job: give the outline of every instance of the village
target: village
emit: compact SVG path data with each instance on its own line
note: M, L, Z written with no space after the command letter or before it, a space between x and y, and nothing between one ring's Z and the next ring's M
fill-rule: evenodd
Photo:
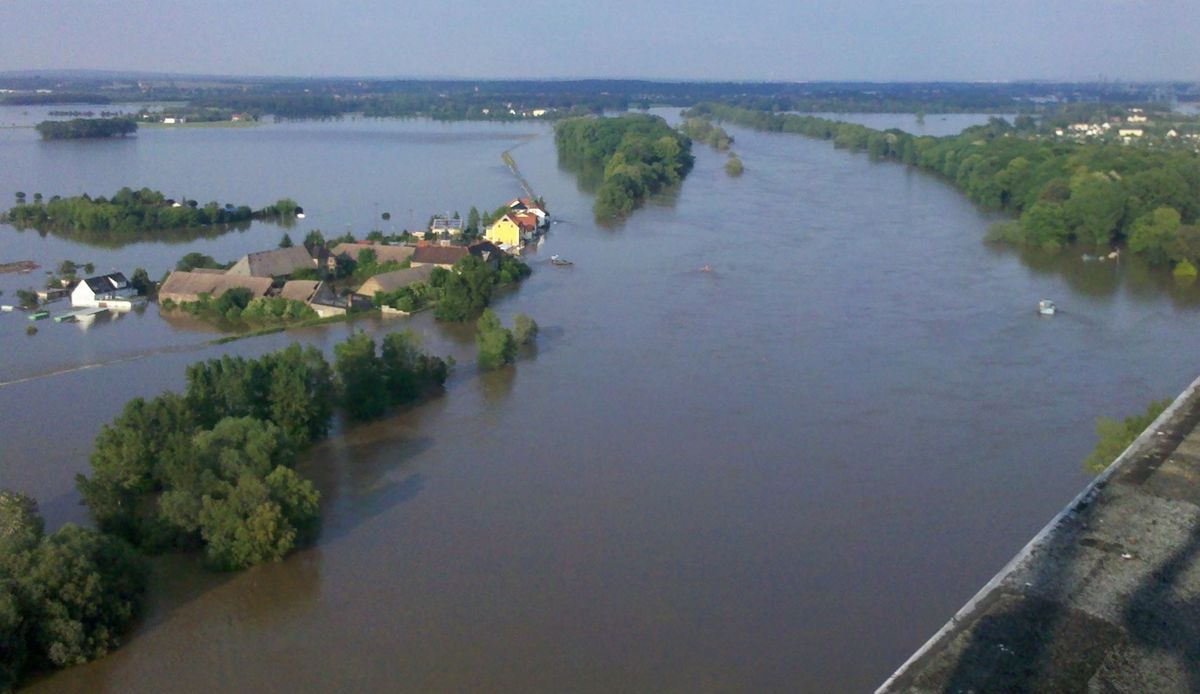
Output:
M353 313L379 310L384 316L404 316L414 312L412 305L390 305L381 298L428 284L438 268L453 272L460 261L472 257L492 271L498 271L504 258L518 258L548 230L551 219L542 201L528 197L511 200L495 212L495 218L475 235L458 215L433 216L427 228L403 233L401 241L379 239L293 244L288 240L277 248L251 252L226 267L196 267L172 270L158 284L130 280L122 271L71 280L52 280L53 286L36 292L37 304L0 306L5 313L25 308L31 321L53 318L54 322L78 322L85 326L105 311L117 314L135 310L156 299L164 313L215 302L233 290L245 301L276 299L282 304L307 306L317 319L335 319ZM51 315L48 305L69 299L70 309Z
M1053 134L1057 139L1079 141L1096 140L1115 141L1128 145L1137 143L1148 144L1158 143L1182 145L1200 152L1200 132L1185 132L1183 123L1157 123L1140 108L1128 108L1125 116L1111 116L1106 119L1093 119L1093 121L1071 123L1063 127L1054 127Z

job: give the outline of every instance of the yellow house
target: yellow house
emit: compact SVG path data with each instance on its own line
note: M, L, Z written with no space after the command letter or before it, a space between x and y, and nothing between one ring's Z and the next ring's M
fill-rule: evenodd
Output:
M521 239L521 226L507 214L490 226L486 228L484 237L488 240L499 245L509 247L519 247Z

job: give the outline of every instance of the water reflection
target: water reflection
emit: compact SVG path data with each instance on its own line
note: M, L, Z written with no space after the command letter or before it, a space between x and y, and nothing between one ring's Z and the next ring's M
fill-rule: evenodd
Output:
M147 238L148 232L111 230L95 231L78 229L67 227L44 227L40 228L12 225L15 230L21 233L32 232L42 238L51 236L93 248L118 249L137 243L154 242L174 245L190 243L202 239L214 239L232 232L245 232L253 226L252 220L235 223L194 228L159 230L152 232L152 238ZM295 225L295 220L289 219L271 220L276 226L291 227Z
M486 372L482 372L476 380L480 392L484 400L491 405L503 405L512 394L514 380L516 379L518 367L512 364Z
M1084 296L1095 298L1108 298L1122 294L1141 304L1157 303L1165 294L1178 308L1194 308L1200 305L1200 284L1173 276L1168 268L1149 265L1144 259L1124 252L1117 259L1099 258L1087 253L1084 247L1071 247L1057 253L1049 253L1033 248L1014 248L998 244L985 244L991 254L998 256L1015 253L1024 266L1036 275L1061 277L1071 289Z

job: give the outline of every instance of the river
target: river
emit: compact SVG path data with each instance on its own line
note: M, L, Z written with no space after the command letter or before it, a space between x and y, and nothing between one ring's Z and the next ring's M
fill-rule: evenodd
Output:
M85 519L72 485L97 431L129 398L181 387L185 364L224 353L255 355L299 339L328 349L352 329L414 328L431 350L460 360L443 398L368 426L338 430L301 463L322 489L324 527L317 544L273 565L231 575L206 574L188 557L158 561L147 617L114 655L33 681L30 691L863 691L878 685L1081 488L1096 415L1137 412L1149 399L1177 394L1196 374L1190 348L1200 335L1194 302L1124 263L1037 262L980 243L990 217L938 179L802 137L731 129L747 173L734 180L722 172L723 155L697 145L697 166L679 190L657 198L615 230L592 224L590 196L558 165L548 125L345 120L232 129L148 129L123 142L39 143L28 129L0 131L0 194L109 192L125 184L256 206L291 195L310 213L291 233L297 240L310 229L366 231L384 210L398 227L440 211L492 206L520 192L498 156L508 147L559 222L531 261L534 276L496 303L501 317L526 312L543 326L537 353L508 370L478 374L469 331L438 325L428 316L308 329L214 346L207 333L162 321L154 308L85 330L46 322L29 338L21 315L1 314L0 485L33 492L52 526ZM279 227L259 224L217 239L101 250L0 226L0 260L33 259L50 268L63 258L159 274L192 249L226 260L277 242ZM1062 312L1050 320L1034 315L1039 298L1055 298ZM0 276L6 297L29 276ZM551 267L551 252L575 260L573 267Z

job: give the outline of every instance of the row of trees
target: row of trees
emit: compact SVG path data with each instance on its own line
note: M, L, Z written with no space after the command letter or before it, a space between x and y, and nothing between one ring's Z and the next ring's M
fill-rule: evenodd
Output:
M40 194L35 194L33 203L26 202L23 194L18 194L17 203L5 216L16 227L66 229L85 235L124 235L133 240L154 239L169 231L187 228L244 223L254 220L291 220L299 209L294 200L284 198L269 206L256 211L247 206L222 205L214 201L202 206L195 200L187 200L177 203L160 192L144 188L136 191L125 186L109 199L102 197L93 198L86 194L64 198L56 195L44 202Z
M311 539L317 527L319 492L292 469L298 453L328 433L336 407L340 406L352 420L379 417L389 406L409 402L422 392L444 383L448 368L442 359L422 354L412 334L387 335L382 354L376 357L373 340L360 331L336 347L332 368L317 348L294 345L254 360L228 356L188 366L184 394L167 393L150 400L135 398L98 436L91 459L91 476L76 478L83 499L100 530L119 536L147 552L201 549L212 567L231 571L281 558L295 546Z
M63 121L45 120L34 126L43 140L79 139L90 138L103 138L128 135L136 132L138 126L134 119L127 117L115 117L113 118L80 118Z
M9 692L26 672L80 664L102 656L119 645L124 632L138 614L146 584L145 562L127 542L115 537L69 524L47 536L35 502L25 495L0 489L0 691Z
M993 231L991 237L1053 251L1076 242L1104 248L1123 243L1153 263L1200 264L1200 231L1194 226L1200 213L1200 156L1180 149L1148 150L1115 144L1059 142L1019 134L1005 119L993 118L985 125L965 129L959 136L919 137L897 130L879 131L862 126L814 117L738 109L715 104L701 104L687 115L712 117L770 132L789 132L832 140L836 146L867 152L874 158L898 161L932 172L950 181L982 207L1012 211L1018 219Z
M561 162L585 175L603 170L593 210L598 221L610 221L626 216L649 195L681 181L693 165L690 139L669 127L662 118L641 114L626 114L615 118L580 118L561 121L555 125L555 141Z
M463 321L480 314L490 303L496 288L517 283L532 273L527 264L513 256L501 255L495 268L475 255L469 255L456 262L452 270L436 267L432 272L428 283L414 283L389 293L379 292L373 299L376 306L385 306L411 313L435 304L434 316L439 320L454 322Z
M318 316L314 309L303 302L278 296L255 298L249 289L237 287L226 290L215 299L206 294L200 294L198 300L176 304L169 299L162 302L162 307L169 310L177 307L192 315L233 327L243 324L250 326L277 326L317 320Z

